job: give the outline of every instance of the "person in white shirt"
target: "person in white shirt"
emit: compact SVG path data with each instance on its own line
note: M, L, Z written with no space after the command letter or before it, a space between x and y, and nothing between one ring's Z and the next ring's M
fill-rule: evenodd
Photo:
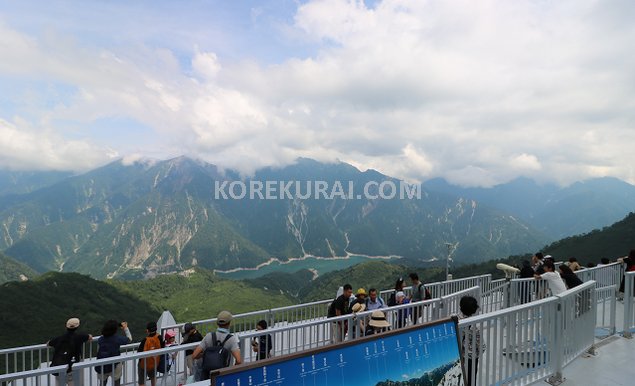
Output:
M559 273L555 272L555 267L553 262L547 261L543 265L545 272L541 274L535 274L534 276L537 280L541 279L545 279L548 283L550 289L553 296L559 295L567 289L564 281L561 277Z

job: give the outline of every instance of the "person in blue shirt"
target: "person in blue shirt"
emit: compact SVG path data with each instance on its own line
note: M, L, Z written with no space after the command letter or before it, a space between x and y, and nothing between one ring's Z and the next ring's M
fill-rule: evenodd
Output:
M370 311L376 310L378 309L385 308L386 306L383 299L382 298L378 296L377 291L374 287L369 290L369 296L366 300L366 309Z
M108 320L104 325L102 329L102 335L98 340L98 346L97 359L120 356L120 346L131 343L132 337L126 321L119 323L114 320ZM107 364L95 367L95 370L98 374L98 378L101 382L101 386L106 386L109 379L112 375L114 386L120 386L120 381L122 374L122 363L115 364ZM126 336L116 335L118 328L121 328Z

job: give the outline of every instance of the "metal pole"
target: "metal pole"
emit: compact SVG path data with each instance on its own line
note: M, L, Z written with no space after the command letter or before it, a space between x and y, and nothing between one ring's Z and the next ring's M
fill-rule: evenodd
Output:
M445 243L445 246L448 247L448 257L445 261L445 280L448 280L448 276L450 273L450 256L452 253L452 243Z

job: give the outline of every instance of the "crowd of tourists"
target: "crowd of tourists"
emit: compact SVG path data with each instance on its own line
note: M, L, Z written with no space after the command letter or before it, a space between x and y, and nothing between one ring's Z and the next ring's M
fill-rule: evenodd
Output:
M348 318L338 318L331 323L331 342L343 342L349 333L349 339L383 333L389 330L392 325L398 328L421 323L423 306L399 307L395 310L386 310L390 307L425 301L433 298L415 272L408 275L412 290L408 296L404 290L405 282L403 278L398 278L387 302L380 297L376 288L358 288L354 296L352 287L349 283L341 287L336 297L329 306L327 316L333 318L340 316L372 311L356 320L356 327L348 329ZM206 380L212 370L243 363L238 336L230 332L233 315L228 311L222 311L217 315L217 329L203 336L192 323L186 323L183 328L181 344L199 343L194 349L185 350L186 377L193 381ZM573 258L556 268L552 256L536 253L531 261L524 261L518 275L522 278L545 279L552 295L557 295L583 283L574 273L584 268ZM93 339L92 335L79 332L80 320L74 317L66 321L66 333L48 341L47 345L54 349L51 366L67 365L66 384L73 385L72 365L82 360L83 344ZM98 342L97 359L121 356L121 346L132 342L132 336L127 323L109 320L104 323ZM148 379L155 386L158 374L167 374L176 358L175 354L144 357L137 362L137 381L140 386L145 385ZM463 350L466 355L467 385L473 385L472 377L478 367L478 357L485 348L481 343L479 330L471 327L463 340ZM159 334L156 322L149 322L146 326L146 334L137 348L137 352L145 352L171 346L176 344L176 333L170 329L163 335ZM94 367L101 386L106 386L111 378L113 386L120 386L122 374L122 362ZM273 345L272 335L264 333L251 341L251 348L257 361L270 358ZM479 308L477 300L469 295L460 299L460 319L475 315ZM631 250L628 256L616 260L625 265L625 271L635 271L635 250ZM521 303L531 302L533 296L546 296L546 293L533 295L528 288L521 288ZM256 324L257 331L267 330L268 326L264 319ZM598 266L612 263L607 259L602 259ZM618 291L624 292L624 278ZM58 386L61 382L59 374L55 374ZM388 318L394 318L392 324Z

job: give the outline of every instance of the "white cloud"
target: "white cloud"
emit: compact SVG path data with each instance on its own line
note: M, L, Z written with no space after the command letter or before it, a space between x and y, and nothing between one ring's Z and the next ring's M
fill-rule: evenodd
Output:
M635 182L633 173L635 134L635 51L630 49L635 38L635 2L606 2L590 0L551 2L517 1L427 1L383 0L370 9L363 1L315 0L299 6L291 25L295 32L289 45L299 45L299 35L312 50L267 65L249 52L236 52L232 58L224 57L204 42L209 38L226 52L219 39L187 32L204 30L201 25L183 24L178 32L179 42L166 41L164 46L136 41L121 44L87 45L67 30L51 34L26 33L0 23L0 47L6 60L0 61L0 80L13 77L15 115L28 122L24 130L43 125L51 130L26 134L46 141L75 143L77 137L91 138L92 133L74 128L100 120L122 117L151 128L163 147L249 173L259 166L284 165L300 155L328 161L339 159L416 181L440 175L462 184L489 185L522 175L565 183L578 179L609 174ZM59 99L40 89L49 104L24 92L32 81L60 83L72 90ZM248 12L260 26L268 19L265 6ZM21 158L6 158L3 164L19 165ZM153 151L138 143L138 153ZM157 37L169 35L168 31L156 30ZM148 39L152 31L142 33Z
M15 125L0 119L0 164L9 169L22 170L78 170L77 165L82 165L81 169L94 168L106 162L113 160L119 155L110 149L101 148L92 144L88 141L82 140L68 140L46 131L26 127L26 122L17 123L23 125L19 128Z
M526 170L541 170L541 165L536 156L524 153L510 159L510 163L511 167L517 169L521 171Z

